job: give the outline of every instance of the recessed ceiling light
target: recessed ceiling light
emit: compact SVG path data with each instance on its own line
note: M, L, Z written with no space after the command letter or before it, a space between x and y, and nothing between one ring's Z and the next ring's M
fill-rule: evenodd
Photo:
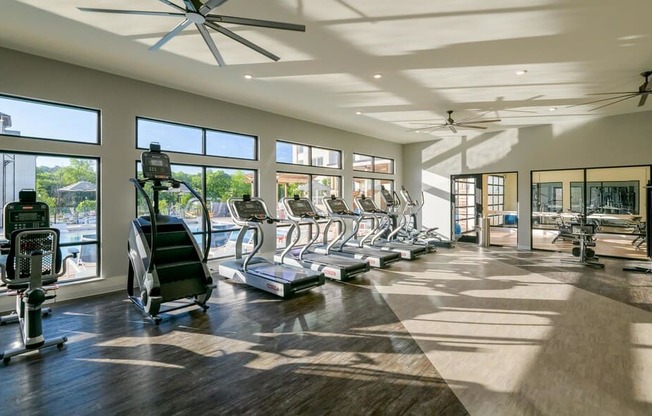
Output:
M550 112L555 111L557 110L557 107L552 107L548 109L550 110L548 111L552 111Z
M382 78L382 74L378 73L377 73L372 76L376 79L378 79Z
M248 79L253 79L253 75L251 74L246 74L245 73L244 78L250 80Z
M516 71L516 75L523 75L527 73L529 71L525 70L518 70L520 71Z
M358 115L362 115L362 112L360 111L356 111L356 113L354 114Z

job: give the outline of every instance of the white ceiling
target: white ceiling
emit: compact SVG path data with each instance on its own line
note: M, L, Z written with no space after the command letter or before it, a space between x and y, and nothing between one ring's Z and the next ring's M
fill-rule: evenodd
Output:
M175 17L107 14L78 11L77 7L88 7L175 12L171 7L158 0L2 0L0 7L0 46L11 48L186 91L400 143L418 142L453 135L447 128L427 134L407 130L445 122L446 110L454 110L454 120L478 117L502 119L497 123L486 123L489 131L652 109L652 98L644 108L637 108L638 97L590 113L596 105L568 106L604 97L587 95L594 92L635 91L644 80L639 74L652 68L652 0L229 0L212 12L218 14L306 24L306 33L223 24L230 29L282 58L277 63L216 32L211 33L228 66L218 67L206 44L192 25L157 51L147 50L182 19ZM460 134L475 135L475 130L460 130ZM243 74L252 74L255 79L245 80ZM516 75L517 70L528 70L525 75ZM170 0L182 6L181 0Z

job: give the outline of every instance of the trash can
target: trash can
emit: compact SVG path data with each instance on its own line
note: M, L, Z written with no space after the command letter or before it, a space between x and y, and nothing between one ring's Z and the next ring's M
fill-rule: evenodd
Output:
M486 217L480 219L480 225L478 231L478 242L481 247L490 247L490 218Z

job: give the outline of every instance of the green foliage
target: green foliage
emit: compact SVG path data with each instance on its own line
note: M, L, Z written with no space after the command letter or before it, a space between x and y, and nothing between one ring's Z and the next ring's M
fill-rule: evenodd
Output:
M97 204L95 200L83 200L78 204L76 208L76 212L82 212L95 211L96 209Z

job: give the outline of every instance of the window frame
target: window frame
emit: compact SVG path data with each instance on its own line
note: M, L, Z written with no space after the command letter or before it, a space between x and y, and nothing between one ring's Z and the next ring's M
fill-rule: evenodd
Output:
M234 160L259 161L259 137L254 135L247 134L212 128L166 120L159 119L137 115L135 118L135 148L138 150L149 150L149 147L139 147L138 126L139 120L144 120L164 124L176 125L182 127L199 129L201 132L201 153L191 152L186 152L177 150L161 149L167 153L172 153L196 155L210 157L215 157ZM242 136L253 139L253 158L247 158L230 156L207 154L207 132L223 133L233 135Z
M329 169L342 170L342 151L337 149L330 148L289 141L276 139L275 145L276 147L280 143L296 146L302 146L308 148L308 155L307 160L309 160L309 164L304 164L288 162L283 162L278 160L278 152L276 155L276 163L284 165L293 166L305 166L305 167ZM317 165L313 164L313 149L326 150L324 151L335 152L339 155L338 160L338 167L322 165ZM294 173L292 172L285 172L288 173Z
M352 170L355 172L359 172L372 173L384 175L395 175L396 169L396 162L394 158L380 156L376 156L362 153L355 153L355 151L352 155ZM361 156L371 158L371 170L356 169L354 162L354 158L357 156ZM376 170L376 159L387 160L391 162L391 172L382 172Z
M100 146L102 143L101 127L102 123L102 112L100 109L71 104L26 97L18 96L4 93L0 93L0 98L7 98L7 99L20 101L62 108L66 108L91 112L96 113L96 127L95 134L97 139L93 142L89 142L50 137L43 137L26 135L0 134L3 137L9 137L33 140L45 140L50 142L67 143ZM21 152L13 152L17 154Z
M4 150L0 154L20 155L38 157L47 157L63 159L78 159L94 161L96 164L96 206L95 210L96 214L95 233L96 237L94 240L63 242L60 241L58 245L62 250L62 259L66 256L67 252L66 247L89 246L95 246L95 254L96 258L95 273L92 275L77 277L67 277L59 279L59 284L63 286L69 283L75 283L94 280L101 277L101 254L102 240L100 223L102 210L101 199L101 158L97 156L65 155L54 153L44 153ZM4 286L0 286L0 293L5 293L8 289ZM54 222L50 221L50 227L54 227ZM2 224L3 230L5 224L3 219ZM82 255L79 252L78 258ZM73 142L77 144L83 142ZM0 237L4 238L4 234Z

